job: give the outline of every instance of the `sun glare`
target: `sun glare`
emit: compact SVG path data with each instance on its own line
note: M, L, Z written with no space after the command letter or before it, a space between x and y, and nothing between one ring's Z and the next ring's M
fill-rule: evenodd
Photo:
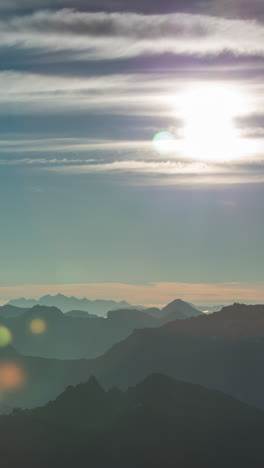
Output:
M242 148L241 136L239 131L235 124L235 118L244 114L247 109L246 99L239 92L234 89L218 85L212 85L204 84L190 89L180 97L179 109L183 122L183 126L181 134L182 142L182 151L186 156L199 159L220 160L229 160L239 156Z

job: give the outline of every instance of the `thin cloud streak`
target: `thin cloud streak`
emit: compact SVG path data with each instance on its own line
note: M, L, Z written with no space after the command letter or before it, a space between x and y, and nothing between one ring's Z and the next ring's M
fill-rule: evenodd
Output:
M113 142L110 149L108 144L99 144L83 145L83 151L78 152L84 157L78 157L74 152L72 157L60 156L55 157L56 151L50 151L54 156L42 157L40 149L38 155L31 157L18 157L0 158L0 166L12 166L29 167L33 170L37 170L69 176L87 175L127 175L126 182L133 185L161 185L182 184L191 185L264 183L264 170L263 157L249 160L239 160L230 162L202 161L195 161L179 155L173 154L166 156L156 155L149 142ZM84 154L89 152L96 157L85 159ZM116 159L116 150L121 150L120 160ZM144 153L144 159L141 158Z
M68 164L58 163L45 166L45 170L66 175L91 174L103 174L108 175L115 174L125 174L130 175L130 184L134 184L138 185L145 184L147 180L150 185L179 184L204 185L213 184L239 184L260 183L264 183L264 175L263 164L251 161L251 165L247 164L243 161L239 161L231 163L203 162L189 160L183 161L177 161L175 157L170 159L156 161L150 160L126 160L106 162L100 162L80 164ZM142 175L142 179L137 177Z
M65 138L59 139L27 140L4 140L0 141L0 153L6 154L7 151L14 154L21 153L50 153L55 152L76 153L83 153L95 151L106 152L110 152L124 150L150 150L153 142L138 140L140 141L114 140L97 140L81 138L77 139L73 138ZM88 162L82 159L71 159L68 161L66 157L65 162ZM26 158L25 161L30 160L33 162L34 160L38 161L38 158ZM63 162L64 158L59 160ZM15 161L19 162L19 159Z
M112 172L154 174L165 174L169 175L178 174L194 174L199 173L208 174L216 172L214 168L209 166L205 163L200 162L194 163L185 163L174 161L155 161L133 160L126 160L124 161L115 161L108 163L77 165L73 165L69 167L59 167L57 171L83 174L84 173L107 173ZM225 172L224 167L222 172Z
M108 59L137 56L145 54L175 53L200 55L213 54L219 54L225 50L236 54L247 55L254 54L264 56L264 28L261 24L251 20L235 20L203 15L196 15L179 13L166 15L141 15L133 13L87 13L64 9L55 12L49 11L39 11L31 15L18 17L12 17L0 22L0 37L2 46L31 49L79 51L86 54L81 54L78 58L103 59Z

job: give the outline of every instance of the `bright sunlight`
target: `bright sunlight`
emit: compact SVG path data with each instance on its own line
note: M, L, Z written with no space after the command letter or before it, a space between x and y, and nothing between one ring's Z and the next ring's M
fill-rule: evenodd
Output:
M247 110L247 105L246 98L234 89L219 85L204 84L191 88L183 94L180 100L180 111L184 124L181 134L184 154L189 157L200 159L216 160L220 161L233 159L241 154L243 143L239 132L235 125L235 118L244 114Z

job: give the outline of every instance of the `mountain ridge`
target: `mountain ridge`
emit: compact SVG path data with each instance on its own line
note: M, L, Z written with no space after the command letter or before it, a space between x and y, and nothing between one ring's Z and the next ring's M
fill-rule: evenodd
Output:
M168 322L177 319L184 319L192 314L197 316L201 313L184 303L175 302L170 304L168 313L152 315L148 309L143 310L133 309L120 309L109 311L105 318L90 314L84 311L77 310L64 313L56 307L36 305L29 309L21 308L16 310L9 318L8 309L15 307L10 305L0 308L0 323L8 328L12 332L14 346L22 353L29 355L50 358L69 359L94 358L104 353L114 344L124 339L135 329L140 328L159 327ZM31 321L41 319L45 330L38 336L31 333Z
M47 466L81 467L86 466L88 459L90 465L96 468L147 467L164 467L181 466L192 468L199 466L220 468L237 466L244 468L263 466L264 460L263 450L264 412L244 404L227 395L206 389L200 386L178 381L158 373L146 377L142 382L124 391L117 389L104 390L93 375L85 382L75 387L69 387L53 401L43 407L24 411L14 411L10 416L0 416L1 439L0 443L1 455L8 467L26 466L43 468ZM221 450L215 449L221 443Z
M224 392L248 404L264 409L264 377L262 371L262 365L264 358L264 341L263 306L240 306L235 304L222 312L170 323L170 325L157 328L137 329L127 338L116 344L103 355L91 360L61 360L27 357L20 354L8 356L8 348L0 348L0 360L15 361L26 369L28 377L28 386L18 391L14 396L16 402L25 407L32 407L46 402L62 392L66 386L85 381L91 375L95 375L103 385L109 388L114 385L123 388L136 384L152 373L157 372L188 382ZM226 325L227 317L231 318L232 326L236 325L241 309L242 330L249 330L248 335L241 331L240 322L237 333L235 327L230 336L226 336ZM8 395L7 404L12 407L13 395ZM201 335L199 322L206 331ZM250 320L258 324L249 328ZM219 327L220 334L215 333L215 326Z
M80 299L73 296L66 296L62 294L56 294L55 296L47 295L43 296L38 299L27 299L23 298L11 300L8 303L8 305L12 305L18 307L26 308L30 308L36 305L52 306L56 306L63 312L69 312L72 310L83 310L89 313L94 314L101 316L105 316L108 311L114 308L131 308L135 307L124 301L117 302L112 300L99 300L101 299L91 300L84 298ZM142 308L144 306L136 306Z

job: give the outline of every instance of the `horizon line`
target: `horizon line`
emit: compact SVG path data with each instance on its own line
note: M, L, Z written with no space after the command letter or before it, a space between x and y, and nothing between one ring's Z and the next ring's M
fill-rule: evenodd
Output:
M227 305L237 302L250 303L255 304L260 303L264 303L264 282L247 283L237 282L207 283L156 282L152 282L144 284L118 283L112 283L95 283L43 284L38 285L30 284L11 286L4 286L0 287L0 304L6 303L12 300L24 298L37 300L46 295L54 296L60 294L70 297L72 296L78 299L101 300L112 300L118 302L126 301L132 305L153 306L157 307L168 304L177 298L181 298L185 302L193 303L199 306Z

